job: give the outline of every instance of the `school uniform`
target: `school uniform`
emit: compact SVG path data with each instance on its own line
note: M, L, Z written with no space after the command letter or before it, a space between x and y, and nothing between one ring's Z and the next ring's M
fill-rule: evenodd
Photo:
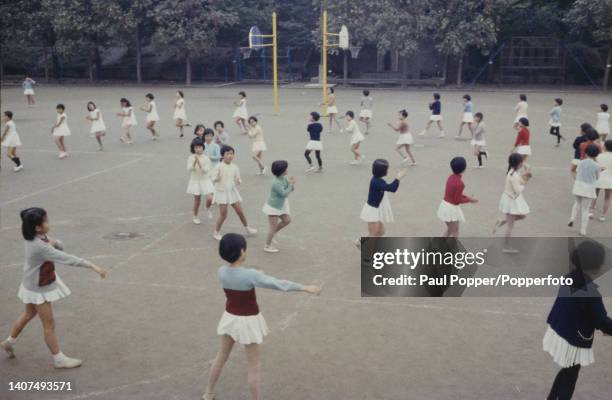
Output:
M518 154L525 155L531 155L530 138L530 132L525 126L519 130L514 145Z
M22 86L24 90L24 95L33 95L35 94L33 88L33 86L36 82L30 79L27 79L23 81Z
M225 204L230 205L242 201L241 196L236 186L241 183L239 168L234 164L228 164L224 162L220 162L211 172L211 179L213 180L215 188L213 199L213 203L218 204Z
M610 114L607 112L599 112L597 115L597 121L595 129L597 130L599 134L609 134L610 132L610 126L609 122L610 118Z
M218 165L221 159L220 146L217 144L213 142L209 143L205 143L204 146L204 153L210 160L212 162L212 166L214 167Z
M403 121L402 120L399 124L399 134L398 139L396 143L396 145L409 145L413 144L413 138L412 134L408 131L408 126L407 122Z
M462 194L465 187L460 174L451 174L447 180L446 184L444 197L438 208L437 216L441 221L448 222L453 222L457 221L461 222L465 222L465 218L460 206L461 204L470 202L470 198Z
M249 116L246 104L246 98L242 98L241 100L240 98L239 104L235 111L234 112L232 117L235 118L242 118L240 119L248 120Z
M359 115L360 118L365 118L372 119L373 113L372 109L373 107L373 98L369 96L364 96L361 100L361 109Z
M438 100L436 100L431 103L430 102L429 108L431 111L430 121L442 121L443 119L441 113L441 102Z
M56 124L58 124L59 123L61 118L63 117L61 124L53 129L53 136L57 137L66 136L70 136L71 132L67 122L67 116L64 111L63 113L57 115Z
M598 180L601 167L597 162L590 158L581 160L576 171L576 178L573 186L572 193L576 196L584 197L594 199L596 198L596 183Z
M290 210L288 195L294 191L294 185L290 183L286 176L274 177L268 198L262 209L263 213L270 216L290 215Z
M215 134L214 139L215 143L219 145L219 146L223 145L227 145L229 142L229 135L224 131L220 133L217 133L215 130Z
M307 125L307 130L309 134L309 140L306 145L306 150L311 151L319 151L323 150L321 139L321 134L323 130L323 126L318 122L314 122Z
M223 265L218 269L218 276L226 296L225 310L217 326L217 334L230 336L235 341L243 345L255 343L261 345L265 336L269 333L269 329L263 316L260 312L256 298L255 287L284 291L302 291L304 287L297 283L272 277L252 268L242 267L232 267Z
M361 132L357 123L355 120L351 120L345 129L347 133L351 134L350 143L351 146L358 143L362 142L365 138Z
M521 118L528 118L527 109L528 111L528 103L525 101L519 101L515 107L516 112L516 116L514 122L514 123L518 123Z
M188 183L187 192L188 194L201 196L211 194L215 192L215 188L209 176L209 172L213 169L212 161L204 154L199 155L197 154L193 154L188 157L187 164L187 169L190 173L190 178ZM196 158L199 162L199 165L194 166Z
M131 105L130 107L126 107L122 108L122 112L124 115L121 126L124 128L132 127L133 126L137 126L137 120L134 111L134 109Z
M597 162L599 166L605 168L604 170L600 172L599 178L596 183L596 188L601 189L612 189L612 152L605 152L600 154L597 158Z
M184 122L187 121L187 117L185 107L185 102L183 98L179 98L176 102L173 117L174 120L180 119Z
M147 112L146 121L147 122L156 122L160 120L157 110L156 105L154 101L150 101L149 103L150 109L151 110Z
M394 193L398 190L400 182L398 179L394 179L391 183L387 183L383 178L372 177L369 186L368 198L361 211L360 218L366 222L377 222L388 223L394 220L390 202L388 196L385 196L385 192L390 192Z
M464 103L464 111L463 115L462 122L467 123L472 123L474 122L473 115L473 105L471 101L468 101Z
M248 132L248 136L253 139L252 152L255 153L266 151L267 147L264 140L263 130L260 125L257 125L253 128L249 127Z
M518 171L510 170L507 174L505 180L505 187L500 199L498 208L503 214L518 215L527 215L530 211L529 207L523 196L523 192L525 188L525 182Z
M338 112L337 105L336 107L335 100L335 95L331 94L329 96L328 94L327 109L327 113L330 114L337 114Z
M485 123L481 121L475 126L474 130L474 134L471 140L471 145L474 146L478 146L482 147L486 146L485 133Z
M13 120L8 120L5 126L8 127L8 132L1 144L2 147L18 147L23 146L16 128L16 125Z
M105 135L106 127L103 119L101 111L97 108L90 112L89 113L89 117L93 119L94 118L98 118L91 121L90 133L95 134L99 137Z

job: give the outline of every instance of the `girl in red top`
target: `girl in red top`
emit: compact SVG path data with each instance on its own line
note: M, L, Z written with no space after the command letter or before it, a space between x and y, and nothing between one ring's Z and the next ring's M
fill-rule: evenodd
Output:
M511 153L517 153L523 155L523 162L526 162L527 158L531 153L530 140L529 121L527 118L523 117L519 119L517 128L518 132L513 148Z
M465 158L461 157L456 157L451 160L450 165L453 174L450 175L446 183L444 198L439 207L437 213L438 218L446 223L447 228L443 235L445 237L458 237L459 233L459 222L465 222L465 218L459 204L468 203L476 203L479 201L473 197L465 196L463 193L465 186L462 180L462 174L465 170L467 164Z

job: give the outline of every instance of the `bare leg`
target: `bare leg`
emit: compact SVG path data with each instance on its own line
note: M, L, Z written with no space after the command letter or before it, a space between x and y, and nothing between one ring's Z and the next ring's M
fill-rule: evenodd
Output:
M263 171L264 167L264 165L262 159L262 152L260 151L258 152L256 152L253 156L253 158L257 164L260 170L260 172Z
M243 225L243 226L247 227L248 225L247 220L243 211L241 207L241 203L239 202L235 202L237 203L232 204L232 206L234 209L240 220Z
M415 159L410 150L410 145L405 145L406 153L407 155L411 160L413 164L417 164L416 163Z
M9 335L13 338L17 338L28 322L30 322L37 314L36 308L35 308L34 304L25 304L25 310L19 318L14 324Z
M206 391L207 394L212 394L215 386L221 374L222 370L230 355L233 348L235 342L231 337L227 335L223 335L221 338L221 344L220 348L212 365L210 370L209 375Z
M333 119L336 123L339 129L342 130L342 128L336 116L336 114L333 114Z
M405 154L400 150L402 149L403 145L398 145L395 149L396 151L400 156L403 159L407 158L407 155L403 155Z
M210 209L212 205L213 197L213 195L211 194L207 194L206 197L205 206L206 204L206 209Z
M379 237L383 235L384 235L384 228L381 222L368 222L368 235L371 237Z
M55 139L54 141L57 147L60 152L63 152L62 145L60 139L60 137L55 137Z
M266 245L270 245L275 234L276 234L277 230L277 226L279 223L279 216L271 215L268 216L269 227L268 234L266 240Z
M201 196L199 195L194 195L193 212L194 219L195 217L196 219L198 215L201 202Z
M335 114L329 114L329 133L331 133L333 129L333 118Z
M101 136L97 135L96 134L96 139L99 145L100 149L103 148L102 139L101 141Z
M216 224L215 231L219 233L224 222L227 217L227 204L219 204L219 216Z
M354 158L357 162L361 157L361 155L359 151L359 147L360 143L356 143L351 146L351 150L354 155Z
M260 398L259 394L260 390L260 375L259 352L259 344L249 344L245 345L245 349L247 358L248 370L248 383L251 395L251 400L259 400Z
M602 213L604 217L607 214L612 196L612 189L605 189L604 192L604 199L603 211Z
M43 326L44 338L47 345L49 349L53 355L58 354L60 350L57 338L55 334L55 325L51 303L47 302L39 305L34 306L38 314Z

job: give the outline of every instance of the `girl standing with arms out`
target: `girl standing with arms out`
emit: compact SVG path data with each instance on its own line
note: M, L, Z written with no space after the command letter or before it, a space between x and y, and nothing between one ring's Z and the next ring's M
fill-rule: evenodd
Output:
M588 140L587 133L594 128L588 123L584 123L580 125L580 130L572 145L574 149L574 157L573 157L570 170L573 177L575 178L576 173L576 169L580 161L581 157L581 153L580 149L580 145Z
M597 115L597 123L595 129L599 132L601 140L605 142L608 134L610 133L610 125L609 121L610 119L610 115L608 112L608 104L600 104L600 111Z
M597 162L603 170L600 174L598 181L596 183L596 195L598 195L601 189L604 193L604 203L602 213L599 219L603 223L606 219L606 215L610 204L610 200L612 197L612 140L610 139L603 143L606 151L600 154L597 158ZM592 206L593 212L596 207L596 198L593 202Z
M562 285L559 290L558 295L547 318L548 326L542 342L544 351L550 353L554 362L562 368L555 378L546 400L568 400L572 398L581 367L594 363L594 353L592 348L595 330L600 330L606 335L612 335L612 320L607 314L601 295L593 281L597 277L602 273L601 269L605 261L605 250L602 244L588 240L579 244L571 253L570 260L574 267L568 276L574 281L571 286Z
M273 161L271 168L271 172L275 177L272 183L270 193L262 211L268 216L269 227L264 252L276 253L280 250L273 246L274 236L282 229L291 223L289 200L288 199L289 194L295 190L295 178L292 176L287 177L288 162L284 160Z
M384 236L385 232L384 224L394 221L391 205L388 196L385 196L385 192L395 193L399 189L400 180L406 175L407 171L405 168L398 171L396 177L391 183L387 183L383 178L387 175L389 166L388 161L383 159L376 159L372 165L372 177L369 184L368 198L361 211L360 218L368 224L368 236L373 237L379 237ZM361 247L361 241L358 237L354 244L359 248Z
M0 138L1 146L7 148L7 157L15 163L14 172L17 172L24 168L17 154L17 147L21 147L22 143L13 120L13 113L10 111L5 111L3 117L3 121L5 125Z
M520 154L523 158L523 167L528 168L526 161L529 155L531 155L530 138L529 123L528 119L523 117L518 121L518 125L515 129L519 130L513 147L511 153L516 153Z
M475 122L474 133L471 143L474 150L474 154L477 159L478 163L474 168L483 168L482 157L488 158L488 155L486 151L483 151L486 145L485 134L485 124L483 121L483 115L481 112L477 112L474 117Z
M249 226L241 206L242 199L237 187L240 185L241 181L239 169L233 162L234 154L234 149L230 146L223 146L221 149L222 162L214 168L211 174L212 181L215 185L215 190L212 202L219 205L219 215L213 236L217 240L221 240L222 237L220 231L227 216L228 210L228 205L231 205L238 216L245 229L246 235L253 235L257 233L257 230Z
M28 73L25 77L24 81L22 82L22 86L24 90L24 94L26 98L27 102L28 105L31 106L35 104L33 85L37 83L31 78L29 74Z
M240 91L238 94L239 98L238 102L234 102L234 105L237 107L232 116L235 120L236 123L243 134L247 134L248 130L247 123L249 116L247 108L247 97L245 91Z
M520 94L519 97L519 101L516 105L514 109L516 113L516 116L514 122L514 126L513 124L514 129L518 129L519 122L521 118L525 118L528 119L528 109L527 96L524 94Z
M434 101L429 104L429 108L431 111L431 115L429 120L424 130L419 133L420 136L424 136L428 131L433 123L435 121L440 131L439 138L444 138L445 134L444 129L442 125L442 121L443 119L441 113L441 103L440 99L441 97L439 93L434 93L433 95Z
M321 152L323 148L321 140L321 134L323 130L323 126L319 123L320 115L316 112L311 112L310 115L309 125L306 127L309 134L309 138L304 155L309 166L306 172L322 172L322 165ZM313 164L310 155L311 151L315 151L315 155L318 163L318 170Z
M265 175L268 168L264 165L262 156L264 151L267 149L264 139L263 131L261 127L258 123L258 119L252 115L248 120L248 136L253 139L252 150L253 158L259 167L259 171L256 175Z
M328 90L326 107L329 118L329 128L328 133L332 133L333 129L333 122L335 121L341 133L344 132L337 118L338 110L336 104L335 94L335 90L332 86Z
M499 203L499 210L504 214L504 218L496 221L493 231L494 235L499 227L507 225L505 237L505 245L503 251L506 253L518 253L518 250L511 247L510 244L511 237L515 222L525 219L527 215L530 211L529 207L522 194L527 183L531 177L531 173L527 172L522 176L522 168L523 159L520 154L514 153L509 156L509 166L505 181L505 187Z
M129 100L125 98L120 98L120 104L122 108L122 112L116 114L123 118L121 126L124 130L124 134L120 137L120 141L124 143L131 144L133 143L130 131L131 127L137 126L137 122L134 110Z
M214 139L215 143L219 145L219 146L224 145L228 145L229 143L229 135L224 130L224 123L221 121L215 121L214 124L215 135Z
M7 339L0 343L0 347L4 349L10 358L15 357L15 343L18 336L29 322L38 314L42 324L45 342L52 354L55 368L75 368L82 364L81 360L68 357L61 352L55 332L55 323L53 313L52 302L67 297L71 292L55 271L55 263L70 266L88 268L99 274L100 278L105 278L107 274L106 270L88 261L63 252L63 248L60 241L48 238L49 224L46 211L41 208L27 208L20 213L22 224L22 233L25 240L25 262L23 272L23 278L17 295L25 305L25 310L13 326Z
M183 128L191 126L187 122L187 117L185 107L184 93L180 90L176 92L176 101L174 107L174 111L173 118L175 121L175 126L179 128L179 134L180 132L179 138L184 138L184 133Z
M560 145L561 140L566 140L560 133L561 121L560 122L563 100L557 97L554 101L554 106L550 113L550 117L549 124L550 128L549 133L557 137L556 148Z
M212 219L213 215L210 209L214 191L214 187L208 174L213 168L211 161L204 153L204 144L201 139L197 138L192 141L193 153L189 157L187 161L187 169L190 173L190 179L188 184L187 193L194 196L193 213L193 223L199 225L201 222L198 216L201 202L201 197L205 195L206 201L206 209L208 218Z
M204 400L215 400L214 389L217 382L236 342L244 346L247 359L248 373L248 384L252 400L260 400L260 377L259 346L269 331L265 320L259 310L255 292L255 287L286 291L300 291L312 294L318 295L322 289L316 286L306 286L296 283L271 277L256 269L245 267L247 243L242 235L231 233L222 236L219 247L219 255L228 265L221 266L218 271L218 276L227 299L225 309L217 328L217 333L221 338L220 348L211 367L205 392L203 396Z
M410 159L411 163L408 165L415 166L416 162L410 150L410 146L413 142L413 138L411 133L409 131L409 126L407 122L408 112L405 110L400 110L398 116L399 114L399 119L397 125L394 125L391 123L386 124L394 130L394 131L399 133L398 141L396 142L396 146L395 150L402 158L402 163L406 165ZM404 148L405 154L402 152L402 148Z
M68 157L68 154L65 147L64 138L71 135L71 132L67 122L67 116L65 112L65 107L63 104L59 104L56 106L57 116L56 122L51 129L51 132L54 138L55 143L59 150L58 158L62 159Z
M464 125L467 125L469 129L472 137L473 135L473 105L471 99L471 97L468 93L463 96L464 107L464 111L462 121L460 125L458 134L456 135L456 139L460 138L462 134Z
M106 135L106 127L102 115L101 111L97 108L94 102L90 101L87 104L88 115L84 118L91 122L91 127L90 131L95 137L98 143L99 147L99 151L103 151L102 137Z
M361 99L361 109L359 115L359 121L364 123L366 129L364 134L369 134L369 129L371 125L371 120L373 116L373 110L372 112L373 104L373 99L370 95L370 90L363 90L363 96Z
M596 191L596 184L599 178L601 168L597 162L596 159L600 152L599 147L595 144L590 144L586 149L586 158L579 163L577 169L572 194L576 197L571 212L570 219L568 223L568 227L572 227L579 211L581 214L580 234L586 237L590 213L590 207L593 200L597 198Z
M354 160L350 162L350 165L356 165L360 163L363 159L363 155L359 151L360 144L365 138L361 132L357 123L354 119L354 113L351 111L347 111L345 117L347 123L346 130L347 133L351 134L350 144L352 152L354 156Z
M451 160L450 165L452 172L446 183L444 197L437 211L437 217L446 224L447 228L442 237L459 237L459 222L465 222L465 218L460 206L462 203L478 203L477 198L466 196L463 193L465 186L462 180L462 175L466 168L467 164L465 158L461 157L456 157Z
M152 136L152 140L157 140L159 137L159 132L155 128L155 123L160 120L157 110L153 94L149 93L145 95L145 105L140 107L141 110L147 112L147 115L145 121L146 125L146 129L149 130Z

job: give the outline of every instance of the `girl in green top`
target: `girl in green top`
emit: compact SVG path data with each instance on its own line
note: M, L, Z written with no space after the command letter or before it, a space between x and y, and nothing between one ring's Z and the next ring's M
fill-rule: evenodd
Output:
M269 228L264 252L275 253L279 251L273 244L275 234L285 227L291 222L288 196L294 190L295 178L291 176L287 177L288 162L284 160L277 160L272 163L271 167L271 171L275 177L272 183L270 193L266 202L263 207L263 212L268 216Z

